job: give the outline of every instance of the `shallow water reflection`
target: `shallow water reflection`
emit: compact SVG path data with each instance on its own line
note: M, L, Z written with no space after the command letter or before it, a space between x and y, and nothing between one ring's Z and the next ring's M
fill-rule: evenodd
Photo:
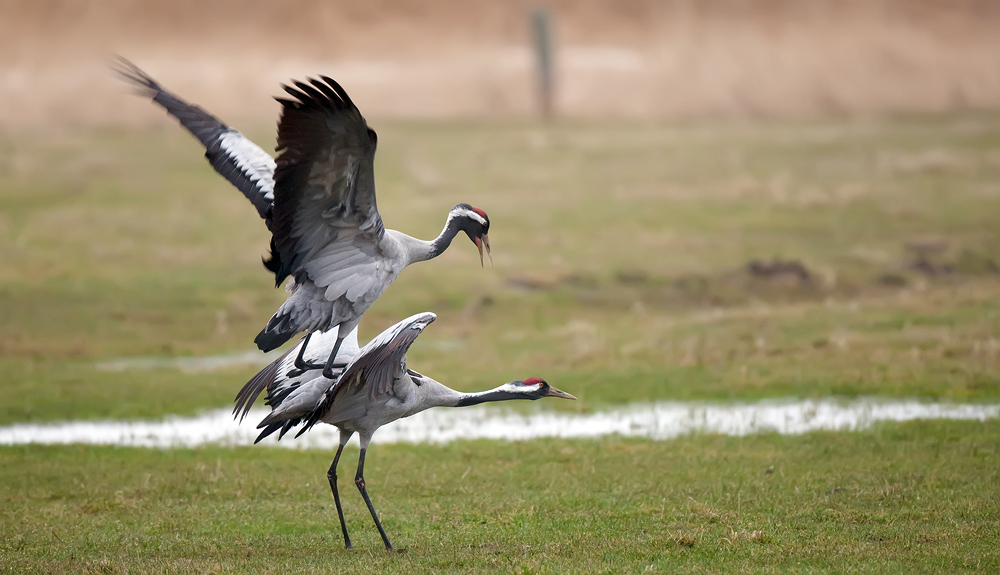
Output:
M880 421L905 421L919 419L985 420L1000 417L1000 404L976 405L864 398L848 401L829 399L797 401L768 400L755 403L664 402L635 404L596 413L578 414L540 410L529 413L518 413L502 408L480 406L466 409L433 409L385 426L376 433L375 443L444 443L465 439L527 440L541 437L592 438L615 434L662 440L693 433L713 433L738 436L762 432L797 434L820 430L857 430ZM235 423L229 409L219 409L194 417L169 416L161 420L135 421L86 421L43 424L22 424L0 427L0 444L67 444L74 443L152 447L192 447L206 444L250 445L257 436L256 423L268 412L254 409L242 425ZM287 437L279 443L271 437L262 443L294 448L336 448L338 432L331 426L321 424L298 439Z

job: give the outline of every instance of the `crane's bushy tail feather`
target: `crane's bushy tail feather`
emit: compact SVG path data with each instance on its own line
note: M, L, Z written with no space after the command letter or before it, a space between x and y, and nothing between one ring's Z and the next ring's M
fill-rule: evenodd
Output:
M298 333L329 329L337 325L329 323L332 310L316 309L316 303L311 297L318 293L322 293L322 289L315 286L312 282L300 283L290 284L291 295L271 317L264 328L254 340L259 349L266 352L278 348ZM270 267L271 262L265 261L265 266Z
M273 317L268 324L256 337L254 341L260 350L266 352L273 350L281 346L298 333L299 330L287 327L287 322L282 322L275 326L271 325L277 323Z

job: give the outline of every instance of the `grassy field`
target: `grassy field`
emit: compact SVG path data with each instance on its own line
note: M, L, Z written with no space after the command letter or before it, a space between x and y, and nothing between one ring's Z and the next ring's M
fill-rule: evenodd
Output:
M437 234L449 207L464 200L491 214L495 267L480 270L475 248L462 238L440 259L407 270L365 317L363 340L411 313L428 310L440 316L410 352L411 366L459 389L476 389L538 374L581 400L549 403L547 408L586 411L630 401L874 395L996 402L1000 390L1000 115L963 116L800 122L406 124L377 122L379 205L387 226L424 238ZM4 508L0 564L9 571L188 572L488 570L637 572L997 570L997 424L917 422L859 433L737 439L696 437L661 443L622 440L460 444L444 447L377 446L368 460L369 486L391 534L407 554L385 555L352 487L347 506L359 551L342 552L323 474L332 454L265 449L165 451L81 447L0 449ZM191 138L165 120L162 129L0 136L0 310L1 424L72 419L154 417L224 406L256 368L251 365L198 374L164 369L106 372L96 366L115 359L224 355L252 350L252 338L283 299L260 264L268 238L252 207L208 166ZM252 126L247 134L269 149L273 130Z
M346 471L345 511L356 549L345 552L324 473L332 454L248 448L165 451L84 447L24 447L0 449L5 464L0 470L6 528L0 544L0 568L10 572L153 573L222 573L604 572L609 573L670 572L710 573L767 572L937 573L968 570L995 573L1000 567L1000 474L997 467L1000 424L994 423L920 423L882 426L864 433L728 438L700 436L665 442L611 440L504 443L470 442L439 447L375 446L365 467L370 492L399 553L387 553Z

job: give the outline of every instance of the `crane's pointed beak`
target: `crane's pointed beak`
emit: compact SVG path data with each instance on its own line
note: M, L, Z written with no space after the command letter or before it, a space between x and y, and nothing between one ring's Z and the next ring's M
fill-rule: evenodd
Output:
M570 394L550 386L546 397L555 397L572 400L576 400L576 397Z
M491 252L488 234L483 234L482 236L478 237L473 240L480 254L481 264L484 268L484 248L485 246L485 251L491 262L491 267L494 266Z

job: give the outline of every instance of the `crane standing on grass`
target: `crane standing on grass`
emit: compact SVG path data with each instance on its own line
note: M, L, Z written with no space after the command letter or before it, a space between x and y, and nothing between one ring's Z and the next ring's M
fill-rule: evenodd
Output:
M336 470L344 447L355 433L359 434L361 448L355 482L369 510L386 548L392 551L392 546L381 524L365 486L364 465L367 448L375 431L383 425L433 407L463 407L489 402L550 397L577 399L570 394L557 389L538 377L507 383L491 390L477 393L462 393L407 368L405 354L415 339L436 317L434 313L425 312L410 317L387 329L362 348L356 357L333 379L324 377L319 371L300 372L292 359L294 348L265 368L243 387L237 397L234 412L242 420L260 393L267 389L267 403L273 410L258 425L262 430L256 442L278 431L279 439L293 427L302 424L296 438L318 422L334 425L340 432L339 446L327 475L335 502L346 548L352 548L339 496ZM333 342L327 337L321 347L318 337L312 347L327 349Z
M339 349L349 336L356 344L356 328L363 314L408 264L433 258L445 251L459 231L464 231L477 247L483 264L483 249L492 261L488 234L490 222L484 211L462 203L450 210L444 229L434 241L422 241L393 230L385 230L376 207L373 166L377 137L341 86L329 78L294 83L295 87L283 86L290 98L277 98L283 109L278 128L277 162L260 147L207 112L174 96L132 63L120 57L116 70L160 105L203 143L211 165L236 186L253 204L271 232L271 257L264 265L275 274L276 286L290 276L289 297L254 340L262 351L276 349L302 330L308 332L294 362L298 372L323 367L325 376L332 379ZM312 332L337 329L337 339L325 361L307 363L304 358Z

